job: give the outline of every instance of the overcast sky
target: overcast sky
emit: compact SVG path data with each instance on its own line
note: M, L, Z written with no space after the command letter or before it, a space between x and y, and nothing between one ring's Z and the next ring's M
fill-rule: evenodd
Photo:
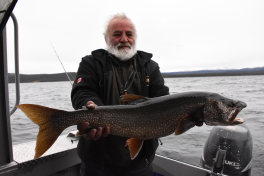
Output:
M153 60L159 63L162 72L210 69L237 69L249 67L257 67L264 66L264 0L258 0L170 0L157 1L149 0L98 0L94 1L82 0L22 0L17 2L14 12L17 18L19 24L20 66L20 73L27 74L54 73L60 73L64 71L52 47L52 43L64 66L68 72L76 72L82 57L90 54L94 49L105 48L105 42L103 37L103 33L106 21L112 15L119 12L123 12L128 15L136 25L138 34L137 49L153 53ZM8 38L8 69L9 73L14 72L13 57L13 24L10 18L7 26Z

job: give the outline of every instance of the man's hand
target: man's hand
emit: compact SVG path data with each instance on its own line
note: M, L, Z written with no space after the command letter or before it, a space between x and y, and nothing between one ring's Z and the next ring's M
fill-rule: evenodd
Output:
M86 108L90 110L96 109L94 108L97 107L97 105L92 101L88 101L86 104Z
M91 127L89 123L90 122L84 122L77 125L77 129L82 133L84 133L84 138L87 140L98 140L101 136L106 137L108 136L110 132L110 128L107 126L103 128L101 127L96 128L98 129L92 129L87 131L89 132L84 132ZM87 109L92 110L97 106L93 101L88 101L86 104Z

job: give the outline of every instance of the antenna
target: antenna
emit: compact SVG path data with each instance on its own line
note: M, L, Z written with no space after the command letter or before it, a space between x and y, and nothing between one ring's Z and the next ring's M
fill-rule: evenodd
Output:
M68 74L61 61L52 43L50 39L50 42L56 55L60 62L69 80L72 86L72 84L71 80Z

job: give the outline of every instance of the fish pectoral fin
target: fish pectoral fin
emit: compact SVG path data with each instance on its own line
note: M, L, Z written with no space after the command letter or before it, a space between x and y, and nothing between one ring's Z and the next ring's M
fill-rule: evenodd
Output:
M85 134L85 132L81 131L83 132L79 131L76 131L78 132L74 135L76 136L80 136Z
M175 133L175 135L179 135L187 131L193 127L195 126L196 122L192 120L192 118L190 114L186 114L185 116L181 118L177 126Z
M128 95L122 95L120 96L120 100L121 102L126 104L133 105L149 100L149 98L143 96L131 94L126 94Z
M135 159L136 157L139 153L143 145L144 141L144 140L136 138L131 138L127 140L126 143L126 147L127 145L130 151L130 154L131 160Z

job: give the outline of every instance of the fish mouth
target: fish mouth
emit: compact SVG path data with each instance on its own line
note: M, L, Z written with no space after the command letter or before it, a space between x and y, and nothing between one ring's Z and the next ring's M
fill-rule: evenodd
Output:
M232 123L239 124L244 122L244 120L239 118L236 118L237 114L245 107L241 107L233 109L229 116L227 121L230 123Z

